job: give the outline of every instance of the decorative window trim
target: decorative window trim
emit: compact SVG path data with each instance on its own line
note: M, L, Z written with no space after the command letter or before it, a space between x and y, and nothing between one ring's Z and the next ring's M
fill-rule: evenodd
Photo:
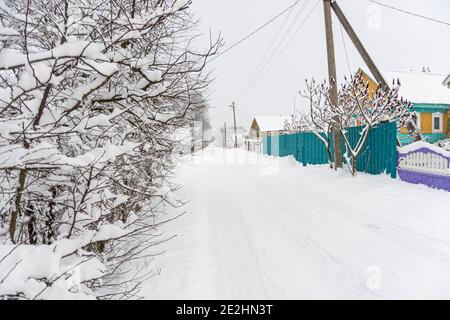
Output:
M432 133L443 133L443 113L437 112L432 114ZM434 124L434 122L435 118L439 118L439 129L435 129Z
M417 119L416 123L417 129L421 132L422 132L421 123L421 113L416 111L415 110L415 114Z

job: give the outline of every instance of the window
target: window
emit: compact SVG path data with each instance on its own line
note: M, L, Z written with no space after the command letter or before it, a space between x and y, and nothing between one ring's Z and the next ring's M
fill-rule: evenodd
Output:
M433 125L434 130L439 130L440 128L440 118L436 117L434 117L434 127Z
M432 132L435 133L442 133L443 131L443 114L441 113L433 113L432 116Z

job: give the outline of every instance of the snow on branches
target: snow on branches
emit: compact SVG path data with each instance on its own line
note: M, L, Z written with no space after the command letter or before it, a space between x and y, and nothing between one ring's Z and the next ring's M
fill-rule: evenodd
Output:
M114 282L127 260L139 258L147 248L168 240L154 233L154 228L163 222L158 218L164 203L175 205L168 180L172 167L172 152L176 145L175 130L189 125L189 116L199 108L199 100L209 81L203 70L208 58L216 52L222 41L212 41L205 52L197 52L192 46L195 24L189 10L190 1L182 0L164 1L125 0L121 1L75 0L52 1L46 0L27 1L7 0L0 3L0 241L4 243L0 253L0 296L16 296L29 299L51 297L53 292L68 298L77 293L97 298L111 297L116 294L126 298L136 293L137 287ZM42 258L56 263L47 270L30 270L35 250L42 252ZM79 279L78 286L55 284L71 278L68 264L86 276ZM28 288L31 282L37 283L34 290Z
M300 95L307 100L309 105L307 111L293 116L291 122L286 123L285 130L291 133L306 131L313 132L324 145L326 149L328 161L331 168L332 166L331 144L332 145L331 136L333 121L333 113L329 97L330 87L325 81L318 83L313 79L310 81L306 80L306 89L300 92Z
M345 155L347 164L351 166L351 171L354 176L356 173L356 162L358 157L362 152L372 129L379 124L385 122L396 122L399 128L409 126L413 121L412 114L410 110L412 106L409 102L399 97L398 92L401 85L399 81L394 81L391 88L385 88L380 85L378 85L374 93L369 88L369 83L363 78L362 74L357 74L345 82L341 87L338 94L338 102L336 108L333 108L334 119L337 119L346 150ZM351 144L348 136L348 129L351 125L363 126L358 142L354 145Z
M345 145L345 151L346 162L350 167L352 174L356 174L356 161L366 143L372 129L383 122L396 122L399 128L407 127L415 131L414 116L410 111L412 104L397 95L401 84L398 80L393 82L392 88L384 88L379 86L372 92L369 87L369 83L365 81L361 74L356 74L349 79L345 78L345 83L339 88L337 105L333 105L330 98L331 86L326 82L318 83L314 80L306 81L306 90L300 94L309 101L309 112L295 116L290 123L286 123L286 129L290 132L309 131L314 132L326 147L330 164L332 159L330 150L333 125L338 127ZM362 126L362 130L356 145L352 144L348 136L348 128L354 126Z

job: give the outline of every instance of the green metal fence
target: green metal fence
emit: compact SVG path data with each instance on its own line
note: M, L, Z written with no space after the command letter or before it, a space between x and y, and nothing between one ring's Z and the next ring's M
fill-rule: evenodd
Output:
M391 177L396 178L397 153L397 128L396 123L383 123L372 129L360 155L357 161L357 170L371 174L377 174L386 173L391 175ZM264 154L283 157L293 154L294 158L305 166L309 164L326 164L328 160L325 144L313 133L309 132L301 132L303 133L265 137L263 140L263 150ZM348 129L347 136L352 147L356 146L360 137L363 127L352 127ZM345 151L345 145L341 136L342 144L342 155ZM335 154L331 146L331 155Z

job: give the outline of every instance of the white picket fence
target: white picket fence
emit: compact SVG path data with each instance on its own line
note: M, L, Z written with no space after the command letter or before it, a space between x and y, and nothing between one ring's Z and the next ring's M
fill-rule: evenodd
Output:
M260 154L264 153L263 152L263 147L262 140L260 139L246 139L243 144L244 149L248 151L254 152Z
M424 172L436 174L441 175L450 175L450 161L446 158L438 154L430 153L418 152L414 152L407 155L400 159L399 164L399 168L412 171Z

